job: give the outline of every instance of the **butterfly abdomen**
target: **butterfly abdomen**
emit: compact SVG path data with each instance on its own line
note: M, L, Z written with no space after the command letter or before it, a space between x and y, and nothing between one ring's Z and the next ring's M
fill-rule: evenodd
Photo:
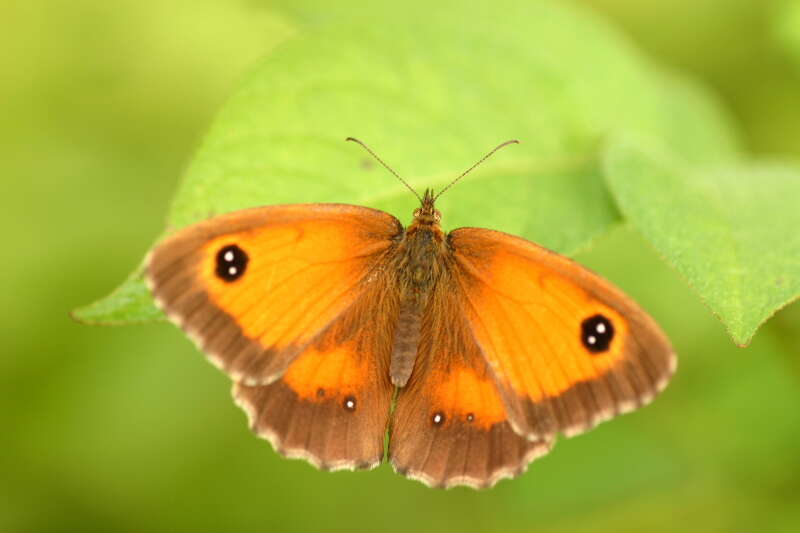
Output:
M392 351L390 367L390 376L393 385L400 387L405 386L412 373L419 343L421 326L421 313L413 299L404 299L401 303Z

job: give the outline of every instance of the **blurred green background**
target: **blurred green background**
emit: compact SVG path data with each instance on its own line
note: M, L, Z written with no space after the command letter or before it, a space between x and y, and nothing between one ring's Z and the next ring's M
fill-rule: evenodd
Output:
M358 530L563 531L648 530L659 531L798 531L800 523L800 308L789 305L761 329L748 349L734 348L723 327L683 283L631 229L619 228L578 257L638 299L664 325L680 356L679 372L666 392L652 405L572 440L561 440L550 455L533 463L525 475L481 493L465 489L436 491L394 475L386 465L369 473L320 473L303 462L283 459L248 432L244 416L229 399L229 380L205 361L171 324L99 329L73 323L67 312L104 295L128 274L163 228L163 220L180 177L216 111L247 69L294 31L265 1L193 2L74 1L5 2L1 8L0 65L4 74L0 90L0 176L3 186L2 226L9 241L3 251L0 381L0 531ZM602 15L658 62L704 82L732 112L750 154L797 159L800 151L800 47L795 47L800 9L796 3L747 0L644 2L637 0L586 0L580 3Z

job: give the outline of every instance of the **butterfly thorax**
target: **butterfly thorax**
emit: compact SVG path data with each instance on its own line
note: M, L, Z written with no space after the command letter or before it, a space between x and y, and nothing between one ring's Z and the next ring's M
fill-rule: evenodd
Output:
M434 207L434 200L431 191L426 191L421 207L414 211L414 220L407 230L397 250L396 274L400 292L400 305L392 355L390 372L393 384L404 387L412 372L419 342L422 316L431 294L440 278L443 271L448 250L445 240L445 235L440 226L441 215Z
M413 222L406 231L399 250L398 274L402 292L414 297L420 305L424 304L427 294L433 287L438 279L441 272L443 256L446 252L445 236L439 224L441 213L435 209L433 196L431 190L426 190L421 207L415 210Z

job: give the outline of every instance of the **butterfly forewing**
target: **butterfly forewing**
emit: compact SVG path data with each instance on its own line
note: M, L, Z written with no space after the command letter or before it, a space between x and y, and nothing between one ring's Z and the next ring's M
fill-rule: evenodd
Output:
M288 364L314 339L358 300L367 289L367 283L384 262L402 228L395 218L383 212L366 208L336 204L310 204L255 208L217 217L179 231L156 247L147 261L147 279L156 300L168 316L186 331L215 364L227 372L234 380L253 385L270 383L282 374Z
M451 270L465 301L464 309L469 328L496 378L511 422L516 431L530 439L548 439L559 432L569 435L580 433L613 416L645 404L661 391L674 371L676 360L668 340L654 321L622 292L577 263L517 237L486 229L462 228L451 233L448 240L454 257Z

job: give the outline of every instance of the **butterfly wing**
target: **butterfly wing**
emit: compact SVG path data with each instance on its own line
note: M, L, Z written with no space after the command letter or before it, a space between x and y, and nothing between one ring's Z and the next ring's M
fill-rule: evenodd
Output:
M529 440L517 434L512 428L497 383L470 330L462 309L463 297L446 272L423 315L417 358L409 382L399 392L391 424L389 447L390 461L397 472L436 488L465 485L477 488L490 487L501 479L515 476L523 472L529 462L551 450L551 443L549 439Z
M174 322L181 326L218 367L223 369L236 381L251 385L268 384L282 375L291 361L308 349L312 342L378 282L381 264L403 230L398 220L386 213L368 208L337 204L300 204L256 208L223 215L180 230L157 246L147 259L147 279L156 302Z
M280 379L268 385L253 386L234 384L233 392L236 403L247 412L252 431L271 442L278 452L289 457L303 458L320 468L331 470L363 468L372 468L378 465L383 457L384 441L393 388L389 378L389 362L391 355L391 341L399 310L398 292L377 285L363 296L292 361Z
M336 204L312 204L263 207L224 215L181 230L157 246L147 261L147 277L156 301L234 381L234 399L247 413L253 430L270 441L284 455L304 458L322 469L369 468L378 464L383 456L383 443L393 390L388 375L391 341L398 314L398 294L392 277L380 266L391 256L396 238L402 234L402 225L392 216L372 209Z
M487 229L461 228L448 235L454 258L450 270L464 298L465 317L471 332L498 385L511 424L517 433L533 440L550 440L559 432L569 436L586 431L602 421L647 403L665 387L676 366L676 359L668 340L656 323L637 304L608 282L571 260L517 237Z

